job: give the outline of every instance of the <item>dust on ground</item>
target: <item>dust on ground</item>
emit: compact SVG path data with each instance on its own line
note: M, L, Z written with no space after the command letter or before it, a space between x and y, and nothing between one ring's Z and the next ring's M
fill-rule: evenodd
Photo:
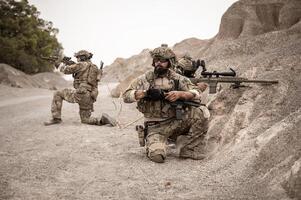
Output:
M64 102L63 109L62 124L45 127L42 122L50 118L50 106L53 92L45 89L31 89L13 88L1 85L0 108L0 199L285 199L285 196L276 196L261 192L261 186L248 177L241 176L245 171L250 161L246 158L241 160L239 155L250 150L244 147L242 152L228 151L200 161L178 158L175 149L169 148L166 162L162 164L152 162L146 158L144 149L139 146L134 126L142 121L131 124L134 120L142 116L135 108L135 104L123 104L120 99L112 99L109 95L109 89L114 87L104 83L100 88L100 95L95 106L95 116L105 112L119 118L122 127L94 126L81 124L78 112L78 105Z

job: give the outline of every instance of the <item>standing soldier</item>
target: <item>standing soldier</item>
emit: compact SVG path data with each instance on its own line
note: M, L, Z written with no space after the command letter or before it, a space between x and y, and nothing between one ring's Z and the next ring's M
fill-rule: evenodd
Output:
M100 79L100 72L96 65L89 60L92 58L93 54L85 50L82 50L74 54L78 62L70 65L64 65L60 67L60 71L66 74L72 74L74 79L73 85L75 89L64 89L60 91L55 92L54 95L51 107L52 118L49 122L44 122L44 125L48 126L49 125L58 124L62 122L61 117L62 104L64 100L70 103L79 103L79 112L82 123L94 125L102 125L109 124L116 127L116 120L112 118L106 114L103 114L101 118L95 118L90 116L93 111L93 104L96 100L98 95L98 82Z
M183 158L204 159L204 154L195 153L195 147L200 146L205 146L205 137L208 127L208 120L209 116L204 115L200 106L191 100L198 100L200 95L198 88L191 83L189 79L176 73L172 69L176 63L176 57L173 51L166 46L161 46L150 52L153 59L154 70L147 72L133 81L123 95L124 102L127 103L137 102L137 109L144 114L144 127L140 126L137 127L140 133L144 128L144 138L142 138L145 143L147 157L151 160L159 163L164 162L166 155L166 143L168 139L172 139L176 140L176 145L179 151L179 156Z

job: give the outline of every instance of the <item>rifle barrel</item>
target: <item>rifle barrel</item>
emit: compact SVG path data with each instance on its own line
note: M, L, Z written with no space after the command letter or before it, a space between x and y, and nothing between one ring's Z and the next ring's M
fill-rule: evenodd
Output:
M250 80L245 78L231 77L223 77L221 78L190 78L191 82L195 84L201 82L209 83L214 82L234 83L242 83L246 82L251 83L261 83L272 84L276 84L280 82L276 80Z
M273 80L245 80L241 82L259 83L263 83L272 84L276 84L280 82L276 80L277 81Z

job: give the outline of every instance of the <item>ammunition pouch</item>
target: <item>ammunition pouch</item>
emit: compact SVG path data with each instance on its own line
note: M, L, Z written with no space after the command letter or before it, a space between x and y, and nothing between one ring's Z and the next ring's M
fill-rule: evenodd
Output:
M76 93L79 94L84 94L88 92L86 88L82 87L80 87L76 89Z
M165 94L164 96L165 91L161 89L156 89L150 88L152 89L147 90L146 95L142 100L138 101L137 107L140 112L141 112L147 117L167 118L176 117L177 120L182 120L185 109L192 106L194 107L198 107L201 105L199 102L178 100L174 102L170 102L165 99Z
M183 117L184 110L182 109L184 109L183 106L184 105L179 104L175 106L176 114L176 118L177 120L181 120Z
M136 125L136 130L138 134L138 136L140 147L146 146L145 145L145 140L147 131L146 127L145 129L142 125Z
M98 88L94 88L91 92L91 97L94 101L94 103L97 99L98 93Z
M146 91L146 96L137 103L137 107L139 111L143 113L145 117L150 118L169 118L174 116L175 114L168 103L164 101L165 97L164 96L164 91L160 89L154 89L152 88Z
M138 134L139 143L141 147L145 146L146 139L148 132L148 127L150 126L154 126L159 124L162 123L170 121L172 119L165 119L167 120L159 121L150 121L144 122L144 126L140 125L136 125L136 127L135 128Z

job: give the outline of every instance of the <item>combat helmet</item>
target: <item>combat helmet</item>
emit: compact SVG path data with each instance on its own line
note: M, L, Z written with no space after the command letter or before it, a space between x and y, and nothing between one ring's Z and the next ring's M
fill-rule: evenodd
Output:
M183 57L178 60L176 70L177 73L181 73L180 74L190 78L194 76L194 74L197 69L194 64L194 62L192 58L189 54L185 54Z
M78 52L74 54L74 57L78 58L79 57L85 56L87 60L88 59L91 59L93 55L93 54L85 50L82 50L78 51Z
M174 67L176 63L176 56L174 52L169 48L167 44L162 44L161 46L156 48L151 51L150 50L150 54L153 59L156 58L161 58L168 59L171 65L171 67ZM154 61L152 65L154 66Z
M189 54L185 54L182 58L179 59L177 64L179 68L180 67L182 70L193 71L194 69L194 65L193 67L192 60L193 62L192 58Z

